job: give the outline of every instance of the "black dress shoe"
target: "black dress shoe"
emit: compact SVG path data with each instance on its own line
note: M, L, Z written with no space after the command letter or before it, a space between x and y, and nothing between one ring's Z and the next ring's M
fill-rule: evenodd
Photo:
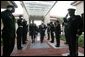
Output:
M66 56L72 56L70 54Z
M21 50L22 48L23 47L19 47L18 50Z
M52 43L54 43L54 41L49 41Z
M22 43L25 44L26 44L26 42Z
M41 43L43 43L42 41Z
M47 40L49 40L48 38Z
M32 43L34 43L33 40Z
M59 45L55 45L55 47L61 47Z
M65 44L68 44L66 41Z
M70 54L67 56L79 56L77 55L70 55Z

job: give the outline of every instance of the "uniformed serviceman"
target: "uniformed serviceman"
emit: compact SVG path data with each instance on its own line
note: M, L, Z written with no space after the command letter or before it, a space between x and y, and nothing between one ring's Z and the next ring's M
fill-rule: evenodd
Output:
M48 40L50 40L50 24L48 22L47 26L47 30Z
M26 30L26 34L25 41L28 41L27 37L28 31L28 25L26 20L25 24Z
M65 26L64 29L66 41L65 45L66 43L67 45L69 41L67 40L69 40L67 30L67 26L68 22L67 24L67 19L68 13L64 18L63 26L64 25Z
M22 20L24 19L20 18L23 16L21 15L20 15L18 20L17 21L18 26L17 33L17 47L18 49L22 49L21 45L22 39L22 34L23 32L22 31L23 27L22 23L23 25Z
M40 26L39 24L39 26L40 38L41 43L43 43L44 38L45 34L46 26L43 22Z
M21 43L26 44L27 37L28 27L27 22L24 18L23 23L23 29L22 33L23 31L23 36L22 40L23 42Z
M59 47L60 47L60 39L61 29L59 21L57 21L59 20L55 21L54 25L54 29L56 40L56 45L54 46Z
M78 56L78 38L81 34L82 33L82 29L83 25L82 27L83 23L83 22L80 16L79 15L75 15L75 9L69 8L68 11L69 16L70 16L67 21L67 30L69 41L69 49L70 53L69 56Z
M7 10L4 10L6 11L1 12L1 17L4 27L2 31L2 35L3 43L3 56L10 56L10 55L12 52L14 47L15 41L15 18L12 13L16 10L15 9L14 6L10 5L7 6Z

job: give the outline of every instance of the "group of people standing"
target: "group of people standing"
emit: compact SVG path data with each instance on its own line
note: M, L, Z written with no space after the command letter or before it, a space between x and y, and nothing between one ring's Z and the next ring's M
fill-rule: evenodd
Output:
M54 43L54 37L56 40L56 45L54 46L59 47L60 47L60 39L61 31L60 22L58 20L53 23L53 22L48 23L47 26L47 31L48 39L49 41L51 37L51 41L49 42Z
M43 22L39 27L37 26L36 25L33 21L29 26L29 35L31 36L32 42L33 44L35 41L35 39L39 32L40 32L40 38L42 44L44 38L46 26L45 26Z
M82 33L83 22L81 17L78 15L73 14L75 13L75 9L71 9L73 8L69 9L68 8L68 13L70 17L69 18L65 17L64 19L64 23L63 23L65 27L65 31L66 43L68 44L70 53L69 56L78 56L78 38ZM1 19L3 23L4 26L2 32L3 48L3 56L10 56L13 50L15 43L16 34L15 23L15 18L12 13L16 10L15 9L14 6L10 5L8 5L6 10L2 12L1 13ZM46 29L47 29L48 39L48 41L51 37L51 41L49 42L54 43L54 34L55 32L56 43L56 47L59 47L60 45L60 38L61 30L59 21L58 20L54 22L54 25L53 22L48 23L47 26L43 23L38 27L33 23L29 25L29 33L32 39L32 43L35 42L35 37L36 39L37 32L40 32L40 40L42 44L44 39ZM22 49L21 44L21 43L25 44L27 42L25 42L27 39L27 35L26 37L28 28L27 23L27 22L21 18L23 16L19 16L20 18L19 20L18 18L17 25L18 23L17 36L17 47L18 49Z
M39 25L39 27L36 26L36 24L33 23L29 25L29 33L32 39L32 43L35 42L35 38L36 38L38 32L40 33L40 42L43 43L44 37L45 36L45 32L47 30L48 40L50 40L50 38L51 38L51 41L49 42L54 43L54 36L56 37L56 45L58 47L60 46L60 34L61 34L61 28L60 28L60 24L58 20L54 22L54 25L53 22L51 22L46 25L44 23L41 23L41 25ZM54 35L55 34L55 35ZM51 36L51 37L50 37Z
M78 39L81 34L82 34L83 26L83 18L82 20L81 16L77 15L75 15L75 9L71 8L68 9L68 14L66 16L65 18L64 16L63 21L64 19L63 25L65 28L64 29L66 41L66 44L68 44L69 48L70 53L69 51L70 54L67 56L78 56ZM60 45L60 39L61 29L59 21L58 20L53 23L53 22L48 23L47 26L43 23L39 26L39 28L41 43L42 43L44 38L46 29L47 29L48 41L51 37L51 41L49 42L54 43L54 38L56 38L56 47L59 47ZM68 16L69 14L69 18L66 17Z

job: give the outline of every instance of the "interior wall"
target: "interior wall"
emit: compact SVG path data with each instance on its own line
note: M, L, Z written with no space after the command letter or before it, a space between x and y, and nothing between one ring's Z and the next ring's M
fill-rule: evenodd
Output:
M30 16L29 19L29 23L30 23L35 20L42 20L43 23L44 19L42 16Z

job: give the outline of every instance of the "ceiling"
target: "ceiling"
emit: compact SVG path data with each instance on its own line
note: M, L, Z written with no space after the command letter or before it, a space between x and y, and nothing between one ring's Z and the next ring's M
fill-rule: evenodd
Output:
M49 12L56 2L57 1L23 1L24 4L28 13L30 14L28 15L35 16L44 16Z
M17 4L12 1L1 1L1 8L5 9L7 6L8 5L14 5L15 8L19 7L16 5Z

